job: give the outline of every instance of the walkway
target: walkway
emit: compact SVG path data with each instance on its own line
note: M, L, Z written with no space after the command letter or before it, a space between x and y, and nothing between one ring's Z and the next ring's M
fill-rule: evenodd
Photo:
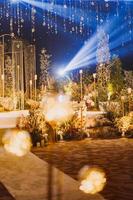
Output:
M0 199L1 200L13 200L12 196L17 200L103 200L102 196L98 194L96 195L87 195L78 190L79 185L78 182L73 179L67 175L43 161L31 153L30 153L23 157L17 157L7 153L1 147L0 152L0 180L8 190L7 191L0 186L0 194L4 194ZM6 192L8 195L7 199L5 196Z
M85 165L94 166L96 165L104 170L107 176L107 183L104 189L101 193L105 199L110 200L133 200L133 139L120 138L122 139L99 140L87 139L81 141L61 142L54 145L49 145L43 148L34 148L33 151L36 155L49 163L51 163L59 169L70 176L76 180L77 179L79 170Z

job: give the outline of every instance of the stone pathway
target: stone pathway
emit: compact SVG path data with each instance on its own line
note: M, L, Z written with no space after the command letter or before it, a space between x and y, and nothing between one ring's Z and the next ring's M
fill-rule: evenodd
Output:
M124 139L101 140L94 140L88 139L80 141L67 142L59 143L42 148L36 148L32 150L37 156L46 161L52 164L65 173L77 180L79 170L85 165L91 166L95 165L102 168L105 172L107 176L107 184L104 190L100 193L108 200L133 200L133 139Z
M70 177L54 167L43 161L36 156L34 154L30 153L25 156L21 157L17 157L4 151L2 147L0 150L0 181L3 183L4 187L0 188L0 194L3 194L0 200L14 200L12 199L18 200L105 200L102 196L98 194L94 195L89 195L85 194L79 190L79 183L75 180ZM8 189L9 193L6 192L5 187ZM14 198L12 198L9 194L10 193Z

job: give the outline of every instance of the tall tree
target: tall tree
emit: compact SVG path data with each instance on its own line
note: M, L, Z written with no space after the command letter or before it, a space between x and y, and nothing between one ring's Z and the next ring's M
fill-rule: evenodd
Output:
M105 32L103 29L98 29L98 40L97 49L97 53L96 57L97 55L97 60L98 64L109 64L110 60L110 56L109 43L109 37Z
M110 64L109 66L110 61L110 57L109 42L109 37L105 32L105 31L100 29L98 33L98 37L97 54L97 60L98 64L97 69L97 79L100 85L101 84L103 88L110 79Z
M40 73L39 84L40 86L44 85L42 86L47 86L48 84L48 75L49 71L50 59L50 54L49 56L45 48L44 47L41 51L40 56Z
M122 68L122 64L119 58L117 57L115 57L112 62L111 69L111 77L110 75L111 80L110 81L113 86L114 94L115 96L119 96L119 95L121 91L124 87L124 73Z
M127 71L125 70L124 72L126 85L128 89L129 87L132 88L133 88L133 71Z
M110 80L110 58L109 41L109 37L105 32L104 30L100 29L98 29L98 38L97 51L96 55L97 57L97 63L98 63L96 71L97 75L97 82L99 97L100 100L106 100L107 98L107 87L108 83Z

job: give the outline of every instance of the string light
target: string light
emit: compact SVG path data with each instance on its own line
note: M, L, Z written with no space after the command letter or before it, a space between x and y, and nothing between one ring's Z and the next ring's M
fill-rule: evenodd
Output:
M133 25L132 27L133 21L132 6L130 1L107 1L107 0L103 2L91 0L86 1L78 0L63 0L61 3L57 0L48 1L42 0L35 1L35 0L30 1L28 0L11 0L7 3L0 4L0 21L1 33L4 23L5 18L10 26L10 32L15 32L19 36L23 36L24 28L26 26L27 20L31 23L31 29L29 30L31 34L31 41L35 41L36 23L38 19L37 14L42 22L42 27L49 33L57 34L61 31L73 34L81 35L86 37L90 37L94 32L98 26L104 24L109 21L111 16L113 16L121 19L121 23L123 20L123 23L128 21L128 34L131 41L133 37L132 30L133 32ZM37 9L41 9L41 12ZM17 25L17 31L15 31ZM113 12L111 11L113 7Z

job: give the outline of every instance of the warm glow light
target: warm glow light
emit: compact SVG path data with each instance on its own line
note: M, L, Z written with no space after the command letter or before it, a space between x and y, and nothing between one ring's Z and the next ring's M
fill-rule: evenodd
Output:
M96 73L93 73L93 78L96 79Z
M30 134L29 136L28 132L24 131L8 131L4 136L2 140L4 145L4 147L6 151L16 155L17 156L23 156L29 152L31 147L31 143Z
M32 80L30 80L30 85L32 85Z
M47 99L43 106L45 115L47 121L64 121L70 118L73 114L73 110L70 102L68 97L63 95L58 95L60 96L47 97Z
M83 70L80 70L79 73L82 74L83 72Z
M130 94L132 93L132 88L128 88L127 90L129 95Z
M60 108L58 105L56 105L47 113L46 117L48 121L55 121L63 119L65 120L66 118L69 114L66 109L61 106Z
M93 167L92 168L86 167L84 167L80 172L81 181L81 185L80 185L79 189L86 193L93 194L97 193L103 190L104 187L106 182L105 173L101 169Z
M1 77L2 80L4 80L4 74L2 74Z
M37 74L35 74L35 80L37 80Z

